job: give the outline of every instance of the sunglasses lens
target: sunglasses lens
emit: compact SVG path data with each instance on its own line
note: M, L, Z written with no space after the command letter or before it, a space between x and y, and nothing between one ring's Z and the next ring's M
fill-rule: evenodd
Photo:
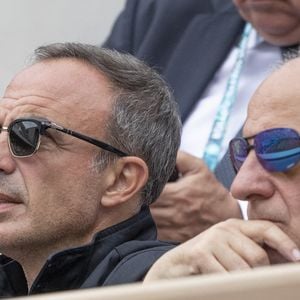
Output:
M232 164L236 172L240 169L247 156L248 152L248 144L246 140L242 138L236 138L232 140L231 140L229 145L230 151L230 156Z
M36 150L38 146L39 142L39 128L38 124L32 121L20 120L13 123L9 131L10 146L12 151L14 155L20 157L32 155Z
M263 167L269 171L274 172L282 172L292 168L295 164L299 162L300 158L300 141L299 134L295 130L287 128L278 128L264 131L258 134L255 138L255 144L256 154L259 160Z

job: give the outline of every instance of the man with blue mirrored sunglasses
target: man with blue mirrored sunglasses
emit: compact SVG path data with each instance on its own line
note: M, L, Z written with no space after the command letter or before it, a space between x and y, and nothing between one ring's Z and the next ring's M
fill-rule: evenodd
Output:
M232 219L215 225L189 241L172 250L158 260L148 274L146 280L184 276L197 273L227 272L237 270L253 268L266 265L300 261L300 154L300 90L299 86L300 70L300 58L295 58L282 66L267 79L262 84L256 91L249 104L247 117L243 130L243 138L231 140L231 159L237 174L230 191L235 198L247 200L249 221Z
M151 64L162 73L172 87L179 105L184 125L181 146L176 165L181 175L180 180L167 185L159 199L151 207L153 215L158 225L159 237L176 241L185 241L218 222L231 218L237 218L242 215L239 207L229 192L234 175L227 154L222 158L228 147L229 141L240 131L246 115L248 101L257 87L270 71L270 67L282 60L285 55L299 43L300 31L300 0L201 0L128 0L124 10L120 15L107 41L106 46L131 53ZM246 202L240 202L245 217ZM249 23L253 27L249 34ZM213 165L218 162L215 171Z

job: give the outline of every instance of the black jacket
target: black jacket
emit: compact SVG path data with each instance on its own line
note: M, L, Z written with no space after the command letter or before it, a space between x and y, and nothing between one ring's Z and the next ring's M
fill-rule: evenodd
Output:
M48 259L29 291L28 291L25 277L21 267L17 262L3 256L1 257L2 263L0 267L0 296L4 297L17 296L49 292L104 286L141 281L151 266L160 256L173 247L171 244L156 240L156 228L150 213L148 207L144 207L138 214L127 220L104 230L95 235L93 242L87 245L78 248L68 249L55 254Z

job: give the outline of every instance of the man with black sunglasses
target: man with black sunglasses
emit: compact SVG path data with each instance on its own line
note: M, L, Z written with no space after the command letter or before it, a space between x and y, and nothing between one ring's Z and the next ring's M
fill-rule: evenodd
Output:
M147 205L157 198L174 169L180 137L181 125L175 102L167 86L157 73L131 56L87 45L67 43L50 45L38 48L35 53L33 64L23 70L12 80L0 102L0 253L0 296L5 297L117 284L142 280L154 261L173 246L169 244L156 240L156 229Z
M243 129L243 138L236 138L231 141L230 146L232 163L237 173L231 188L231 192L234 197L249 201L248 209L249 221L231 219L215 225L189 241L172 250L158 260L148 274L145 280L152 280L160 278L184 276L199 273L225 272L234 270L247 269L266 265L300 261L300 134L300 91L299 87L300 69L300 58L295 58L285 64L261 84L250 101L246 122Z

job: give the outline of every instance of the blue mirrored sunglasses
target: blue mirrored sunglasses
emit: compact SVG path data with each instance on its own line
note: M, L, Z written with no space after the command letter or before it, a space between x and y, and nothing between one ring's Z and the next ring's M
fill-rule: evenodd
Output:
M235 171L238 172L250 151L250 150L254 149L259 162L267 170L271 172L283 172L295 166L300 161L300 138L299 134L296 130L288 128L273 128L261 132L254 136L243 138L235 138L231 140L229 145L230 151L230 158ZM253 139L253 143L251 146L247 140Z

